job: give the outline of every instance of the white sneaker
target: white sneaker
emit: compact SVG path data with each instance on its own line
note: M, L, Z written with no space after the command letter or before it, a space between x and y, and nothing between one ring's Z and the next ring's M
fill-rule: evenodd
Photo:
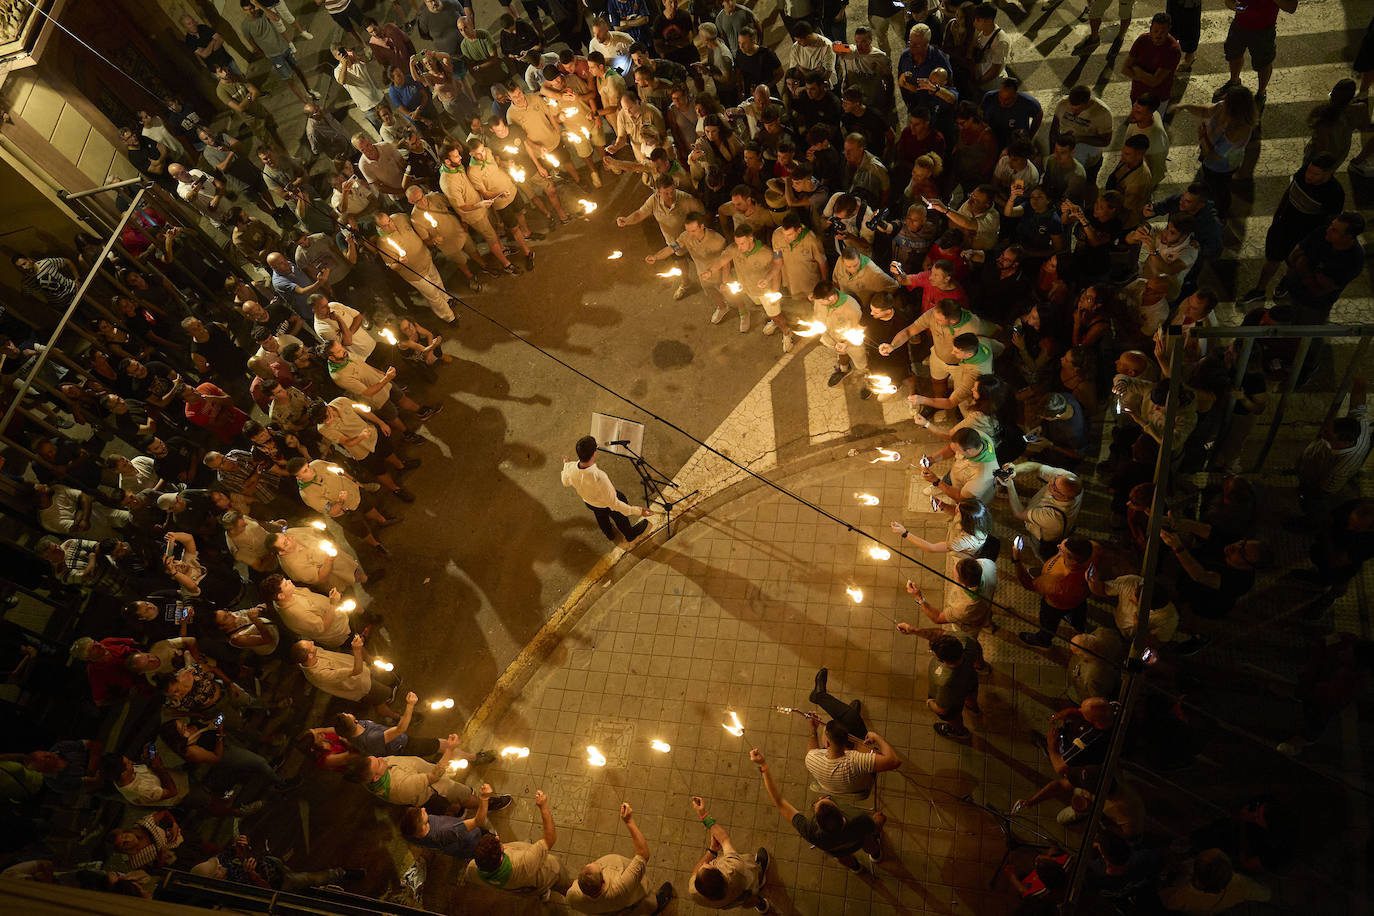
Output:
M591 171L591 179L593 187L599 188L603 185L599 174L596 170Z
M674 300L680 300L686 297L689 293L689 289L686 283L683 283L678 285L674 293Z
M791 352L793 348L795 339L795 335L790 332L784 334L782 343L782 347L784 354Z
M710 318L710 323L714 325L720 324L728 313L729 310L727 306L722 305L716 308L713 312Z
M293 41L288 43L290 52L295 56L298 52L298 51Z
M742 333L747 333L750 329L750 320L749 313L745 312L740 316L739 325L739 331Z
M303 29L298 36L306 40L313 40L315 36L310 32Z
M1056 814L1056 821L1060 824L1065 826L1073 824L1082 820L1087 816L1085 812L1078 812L1071 806L1065 806Z
M770 336L778 331L777 324L770 318L766 317L764 326L762 332L764 336Z

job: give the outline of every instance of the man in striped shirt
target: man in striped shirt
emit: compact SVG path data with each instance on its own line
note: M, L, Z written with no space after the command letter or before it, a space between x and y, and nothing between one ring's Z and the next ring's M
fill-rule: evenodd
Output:
M11 261L23 276L21 287L27 294L43 299L50 305L57 308L65 308L70 302L77 288L77 267L70 259L57 257L36 259L23 255L15 255Z

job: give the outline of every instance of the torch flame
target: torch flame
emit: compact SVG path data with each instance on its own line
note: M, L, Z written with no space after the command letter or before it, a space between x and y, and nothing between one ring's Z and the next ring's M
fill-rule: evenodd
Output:
M892 384L891 377L884 375L870 375L866 377L870 383L871 390L876 394L880 395L893 394L898 390L896 385Z
M389 344L394 345L398 342L395 334L390 328L383 328L380 332L381 335Z
M614 250L607 256L607 260L617 260L623 257L623 252L620 250Z
M570 106L562 109L562 113L565 118L570 118L575 117L578 113L578 108L574 106Z
M656 275L661 278L670 278L682 276L683 270L679 267L673 267L666 271L657 273Z
M386 243L394 249L398 258L404 258L406 254L405 250L392 238L385 239Z
M542 157L552 166L557 169L560 165L560 162L552 153L545 152Z
M737 714L733 710L727 713L731 720L729 724L722 723L722 726L727 732L736 737L743 737L744 730Z
M310 522L310 525L315 528L322 531L327 529L327 525L324 521L320 520L315 520Z
M506 153L513 154L519 154L519 149L512 145L507 145L502 148Z
M781 300L782 294L776 291L771 291L763 294L762 298L765 303L775 303Z
M841 332L841 337L850 345L858 346L863 344L865 333L862 328L851 328Z
M326 540L327 541L321 541L319 545L321 550L331 557L337 557L338 551L336 547L331 542Z
M867 552L870 557L876 560L884 561L889 560L891 556L891 552L885 548L878 546L870 546Z
M344 473L342 467L335 465L329 465L328 470L333 473L341 475Z
M353 405L356 410L365 413L370 413L372 408L368 405L360 402L354 402Z
M430 706L432 710L451 709L454 707L455 703L452 698L447 698L430 702Z
M794 333L800 337L815 337L824 333L827 329L824 323L816 321L799 320L800 329Z
M899 452L881 447L876 450L881 454L869 463L888 462L895 462L900 460L901 456Z
M590 140L590 131L588 127L584 126L580 131L584 140Z
M854 603L858 604L862 603L864 595L862 590L860 588L853 586L848 586L846 590L847 595L852 599Z
M593 201L585 199L580 199L578 202L585 214L590 214L596 210L598 205Z
M438 229L438 224L433 215L428 212L424 212L423 216L432 228Z
M565 136L569 142L569 143L576 144L581 141L581 137L577 134L572 132L567 132Z
M878 497L867 493L855 493L855 498L862 504L866 506L874 506L879 505L880 501Z
M507 746L500 751L500 756L504 758L510 758L523 759L528 757L530 753L530 749L526 747Z
M391 672L394 669L394 665L379 658L374 660L373 665L380 670Z
M667 753L672 750L669 744L658 739L651 740L651 748L655 751L662 753Z
M459 770L467 769L470 763L464 758L459 758L461 759L451 761L449 765L450 770L456 771Z
M336 610L345 613L349 613L356 609L356 600L349 598L351 599L346 599L337 606ZM335 554L332 552L331 556Z
M726 287L729 292L736 295L742 292L742 283L736 281L732 281L726 284Z
M514 181L518 183L523 183L526 177L526 173L524 169L512 166L509 170L509 174Z
M594 746L587 746L588 758L588 763L593 766L600 767L604 767L607 762L607 758Z

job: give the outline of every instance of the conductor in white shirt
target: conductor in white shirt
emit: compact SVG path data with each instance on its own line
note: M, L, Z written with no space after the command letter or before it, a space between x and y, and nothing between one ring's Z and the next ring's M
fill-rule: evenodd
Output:
M575 450L578 461L564 459L561 475L562 485L572 487L592 512L607 539L614 541L616 527L627 541L635 541L648 527L648 522L643 520L632 525L628 516L634 514L647 518L653 511L648 508L637 508L625 503L625 495L617 490L603 470L596 466L597 440L591 436L585 436L576 443Z

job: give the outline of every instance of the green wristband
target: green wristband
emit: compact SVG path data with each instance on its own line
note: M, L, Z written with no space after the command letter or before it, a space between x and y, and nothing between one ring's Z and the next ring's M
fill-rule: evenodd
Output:
M708 815L702 818L702 823L708 830L715 825L716 822L714 818Z

